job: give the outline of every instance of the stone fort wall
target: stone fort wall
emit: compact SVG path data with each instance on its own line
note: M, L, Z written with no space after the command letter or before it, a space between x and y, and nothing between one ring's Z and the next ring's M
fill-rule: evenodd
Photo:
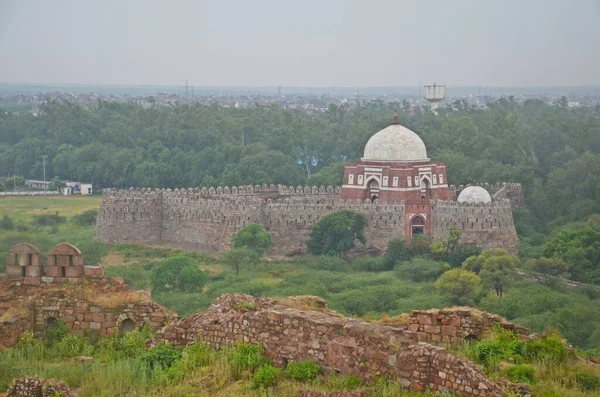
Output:
M231 248L231 239L237 231L249 223L262 223L273 236L271 255L283 255L303 251L313 225L323 217L339 210L348 209L362 213L367 217L368 225L365 233L369 245L384 249L389 240L396 237L406 238L406 207L404 203L388 203L353 201L342 201L340 187L292 187L265 185L226 188L153 189L105 190L96 225L95 238L107 242L137 242L173 246L186 249L210 251L222 251ZM475 206L453 202L432 201L430 226L434 240L447 237L448 228L453 226L465 231L464 241L479 245L484 248L502 247L515 251L519 249L512 219L510 199L500 198L490 204Z

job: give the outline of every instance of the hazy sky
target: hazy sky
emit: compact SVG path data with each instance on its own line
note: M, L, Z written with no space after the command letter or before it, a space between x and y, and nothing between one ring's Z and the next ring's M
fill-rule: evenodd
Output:
M78 83L85 84L181 84L187 78L192 85L251 86L410 86L433 81L450 85L497 86L600 85L600 0L431 0L415 1L393 0L240 0L202 1L198 0L0 0L0 82Z

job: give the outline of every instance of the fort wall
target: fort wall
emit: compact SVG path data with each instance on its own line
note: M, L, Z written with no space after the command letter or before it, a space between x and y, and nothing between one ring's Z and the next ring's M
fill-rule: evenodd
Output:
M487 248L503 247L513 251L519 250L509 199L498 199L484 208L448 201L431 201L431 210L428 205L411 204L408 210L404 202L388 203L354 200L342 201L339 187L293 187L265 185L254 186L182 189L132 189L124 191L106 189L98 215L95 235L96 239L107 242L136 242L215 252L230 249L232 238L238 230L250 223L261 223L273 235L271 255L282 255L303 252L312 227L322 218L334 212L346 209L364 214L367 218L366 237L369 245L384 249L388 241L397 237L406 238L410 232L407 221L408 212L425 214L427 228L434 239L446 238L450 227L455 227L464 231L463 242Z
M450 228L454 227L462 231L461 243L475 245L485 249L492 248L504 248L512 252L518 252L519 244L512 216L512 207L508 199L501 199L487 204L479 203L461 203L449 201L437 201L432 203L432 236L434 240L448 238Z

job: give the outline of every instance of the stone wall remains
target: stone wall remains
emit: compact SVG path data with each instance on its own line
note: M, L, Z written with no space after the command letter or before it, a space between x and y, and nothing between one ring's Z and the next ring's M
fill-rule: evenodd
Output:
M218 349L239 341L263 345L266 355L277 365L311 358L329 371L358 376L369 382L382 376L396 379L405 387L418 391L427 390L442 392L453 392L459 396L506 396L501 388L489 379L470 361L451 355L443 348L419 342L417 333L388 325L363 322L341 316L324 308L324 302L318 298L305 297L305 301L288 299L279 300L256 298L241 294L223 295L205 312L188 317L167 328L155 338L155 343L168 342L177 345L187 345L197 341L202 341Z
M117 332L127 332L147 325L155 331L160 330L170 322L175 320L176 315L158 304L151 302L149 292L130 290L121 277L114 277L109 280L103 277L87 278L85 282L77 285L48 282L43 282L39 285L27 285L4 274L0 278L0 349L15 345L21 333L28 331L39 337L43 336L48 327L59 320L63 320L68 328L77 334L91 334L97 336L107 336Z
M126 191L106 190L98 215L94 238L107 242L137 242L178 247L191 250L222 251L230 248L232 238L237 231L249 223L262 223L273 236L271 255L285 255L304 251L312 226L324 216L343 209L349 209L365 214L368 222L366 233L368 244L383 249L389 240L396 237L407 237L406 208L404 203L386 203L341 200L340 187L291 187L267 185L259 186L205 188L165 190L151 189L131 189ZM479 245L484 248L501 247L514 251L519 250L509 200L496 200L486 211L455 202L432 201L431 220L426 220L435 240L447 237L448 229L453 226L465 231L463 241Z

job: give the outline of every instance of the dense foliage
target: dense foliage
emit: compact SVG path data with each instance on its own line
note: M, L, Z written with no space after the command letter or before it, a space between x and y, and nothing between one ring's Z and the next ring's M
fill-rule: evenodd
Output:
M138 106L104 102L89 110L70 103L49 103L41 107L41 115L0 113L0 169L30 178L40 178L42 174L42 154L48 155L47 176L91 181L100 186L127 187L131 186L174 187L278 183L289 184L340 185L341 162L359 160L368 137L389 123L393 112L398 111L403 124L417 132L426 143L430 157L447 163L449 182L456 184L477 181L497 182L512 181L523 183L533 227L523 226L521 233L533 236L538 228L555 219L561 222L584 219L600 210L600 110L591 108L569 109L562 102L551 106L539 100L529 100L521 105L509 99L501 99L485 109L462 107L444 111L438 116L417 109L409 117L407 105L372 101L354 109L332 105L327 112L312 117L302 112L275 108L233 109L201 105L144 109ZM13 181L7 179L6 186L11 186Z
M331 214L324 217L316 223L311 231L310 238L308 242L308 248L311 253L318 255L336 255L340 256L344 255L355 246L355 240L366 242L363 232L367 224L366 217L362 214L348 210L343 210Z
M251 223L239 230L233 238L233 248L246 248L251 249L262 255L266 253L271 243L271 235L266 231L264 226L260 224Z

